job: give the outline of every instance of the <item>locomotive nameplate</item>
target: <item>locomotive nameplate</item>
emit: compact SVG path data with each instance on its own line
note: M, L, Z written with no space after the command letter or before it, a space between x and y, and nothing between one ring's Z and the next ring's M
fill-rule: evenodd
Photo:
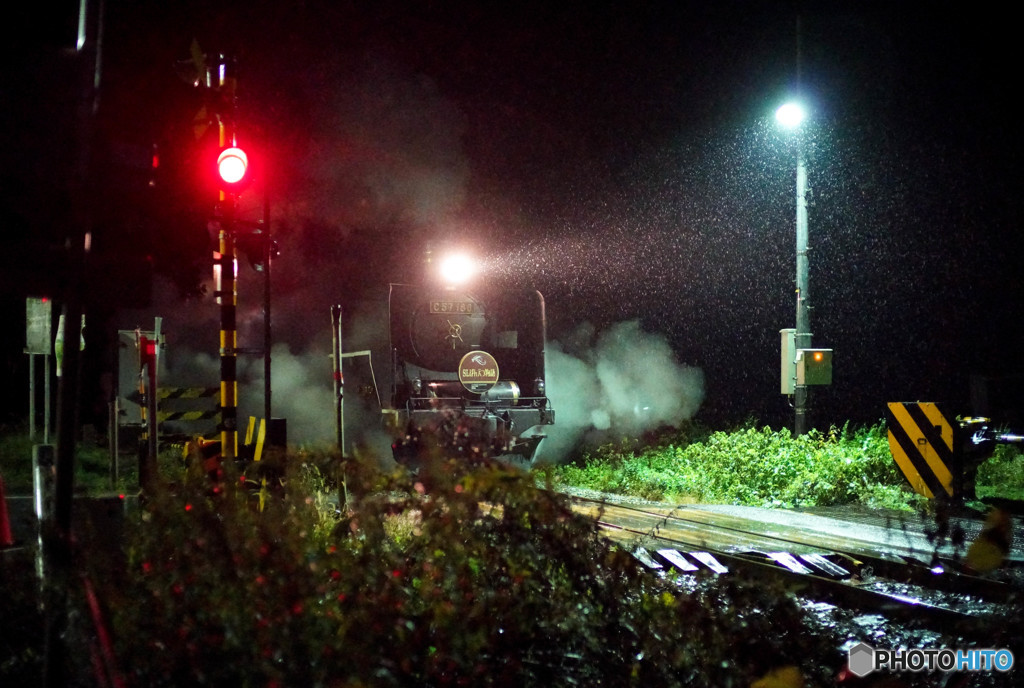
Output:
M499 381L499 368L497 362L491 354L480 350L474 350L465 354L460 361L458 372L460 381L467 390L474 393L484 393Z
M475 311L475 303L472 301L429 301L429 312L433 314L473 314Z

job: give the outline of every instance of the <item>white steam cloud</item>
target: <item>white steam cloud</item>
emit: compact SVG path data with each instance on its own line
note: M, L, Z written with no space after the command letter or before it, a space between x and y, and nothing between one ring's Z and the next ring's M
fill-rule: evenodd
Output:
M665 337L660 334L642 332L638 321L627 321L613 326L595 338L594 328L588 324L581 325L565 345L553 341L547 345L546 368L549 396L556 415L556 424L543 429L547 437L540 445L539 459L555 463L582 440L593 434L633 436L665 426L675 427L695 414L704 398L704 375L702 369L679 363Z

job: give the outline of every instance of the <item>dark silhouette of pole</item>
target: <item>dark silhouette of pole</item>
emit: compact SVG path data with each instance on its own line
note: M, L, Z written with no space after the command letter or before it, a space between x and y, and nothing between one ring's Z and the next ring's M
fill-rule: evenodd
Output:
M272 417L271 353L272 336L271 323L271 265L273 257L273 245L270 230L270 208L269 191L264 189L263 249L264 291L264 340L263 344L264 360L264 421L268 430Z
M74 164L70 176L70 223L67 247L69 253L67 288L64 298L65 328L61 379L58 386L53 522L45 529L43 540L45 578L43 582L46 618L45 655L43 682L47 688L67 686L70 678L67 663L68 592L72 579L72 516L75 456L77 437L81 358L80 347L84 309L82 295L86 288L86 271L94 218L92 205L94 196L90 187L93 176L92 146L99 100L101 68L103 9L101 2L82 2L79 9L79 30L71 56L79 83L76 118L78 139Z

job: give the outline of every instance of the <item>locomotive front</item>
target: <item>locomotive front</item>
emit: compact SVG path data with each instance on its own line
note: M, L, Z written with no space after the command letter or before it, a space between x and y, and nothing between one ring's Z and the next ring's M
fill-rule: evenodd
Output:
M394 458L399 462L414 467L427 457L439 453L471 460L497 459L518 464L531 464L543 435L543 426L554 423L554 413L545 391L544 345L546 328L543 296L538 291L482 291L392 284L389 299L391 348L393 371L392 406L395 416Z

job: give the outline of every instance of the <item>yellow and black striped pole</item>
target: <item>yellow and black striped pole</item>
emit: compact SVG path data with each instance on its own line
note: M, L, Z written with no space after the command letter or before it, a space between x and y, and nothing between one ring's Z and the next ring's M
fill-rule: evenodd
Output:
M221 279L219 293L221 322L220 335L221 403L221 421L220 425L222 458L226 462L232 462L237 454L237 410L238 394L237 371L237 307L236 258L234 228L235 216L235 194L221 189L220 193L221 213L218 259ZM218 63L217 79L225 110L219 118L219 143L221 149L234 143L234 117L235 81L231 63L222 56Z
M225 461L231 461L236 457L237 431L237 331L236 327L237 289L235 274L234 236L231 226L232 220L227 216L222 219L220 234L220 245L219 260L221 276L220 301L221 326L219 351L220 355L221 385L220 390L222 455Z

